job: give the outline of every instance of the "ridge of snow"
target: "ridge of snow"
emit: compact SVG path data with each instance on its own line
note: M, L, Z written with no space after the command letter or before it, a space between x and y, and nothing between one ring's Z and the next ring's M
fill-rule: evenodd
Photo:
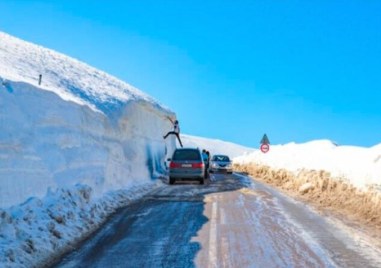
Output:
M283 145L271 145L269 152L265 154L258 150L248 155L236 157L233 162L245 164L252 162L267 165L274 168L283 168L292 171L297 171L302 169L323 170L330 172L332 176L347 179L354 185L361 188L370 185L381 185L381 143L369 148L357 146L343 145L337 145L331 141L327 140L316 140L298 144L293 142Z
M170 111L169 109L160 104L147 94L132 86L108 74L68 56L47 48L27 42L0 31L0 75L6 80L16 81L28 83L44 90L52 91L59 95L62 99L91 107L94 110L100 111L106 114L119 109L125 103L129 101L146 101L156 106L161 109ZM42 74L42 83L38 86L39 75Z

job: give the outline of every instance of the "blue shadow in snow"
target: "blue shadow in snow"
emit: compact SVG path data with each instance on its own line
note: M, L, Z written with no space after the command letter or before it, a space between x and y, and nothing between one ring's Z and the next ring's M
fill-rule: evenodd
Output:
M146 147L146 154L147 156L146 165L149 171L151 179L152 180L156 179L155 174L156 173L161 173L161 174L165 173L164 167L162 163L164 162L165 152L165 148L161 149L163 150L156 150L155 152L149 144Z
M2 85L9 93L13 93L13 89L10 83L5 81L4 82L3 80Z
M92 95L88 92L84 91L84 90L74 86L68 82L66 81L61 81L65 86L72 94L89 103L93 105L99 110L106 114L109 114L116 111L119 111L124 104L124 102L119 100L115 98L111 98L111 97L105 100L102 100L98 97Z

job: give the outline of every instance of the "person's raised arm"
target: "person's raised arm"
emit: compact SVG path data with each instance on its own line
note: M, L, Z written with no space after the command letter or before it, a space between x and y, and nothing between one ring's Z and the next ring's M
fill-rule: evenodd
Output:
M168 115L167 118L172 122L170 123L174 124L174 122Z

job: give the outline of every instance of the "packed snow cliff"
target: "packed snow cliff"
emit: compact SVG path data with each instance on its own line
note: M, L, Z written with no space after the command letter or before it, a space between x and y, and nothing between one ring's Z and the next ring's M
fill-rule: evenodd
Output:
M0 118L1 122L0 143L0 207L7 207L21 203L31 196L42 197L46 194L48 188L66 187L80 183L91 186L97 194L101 195L106 192L149 180L155 173L160 171L166 150L162 135L172 128L166 116L175 117L174 113L167 109L139 90L109 75L78 61L48 49L23 41L0 32ZM38 80L40 73L42 77L40 84ZM168 146L175 146L172 140Z
M141 91L105 73L69 57L0 32L0 121L1 125L0 140L0 266L29 267L52 261L53 257L65 251L72 243L81 239L96 229L117 208L138 197L159 183L158 177L165 173L164 158L174 150L176 142L173 136L163 141L163 135L173 127L167 117L175 118L175 114Z

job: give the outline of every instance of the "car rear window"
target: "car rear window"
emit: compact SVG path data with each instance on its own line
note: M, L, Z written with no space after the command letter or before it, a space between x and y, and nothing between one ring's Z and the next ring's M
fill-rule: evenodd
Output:
M215 155L212 160L213 161L229 162L230 160L228 156L220 155Z
M176 150L173 156L173 160L178 161L186 160L199 161L201 160L201 157L199 151L191 149L188 150L186 149L182 150Z

